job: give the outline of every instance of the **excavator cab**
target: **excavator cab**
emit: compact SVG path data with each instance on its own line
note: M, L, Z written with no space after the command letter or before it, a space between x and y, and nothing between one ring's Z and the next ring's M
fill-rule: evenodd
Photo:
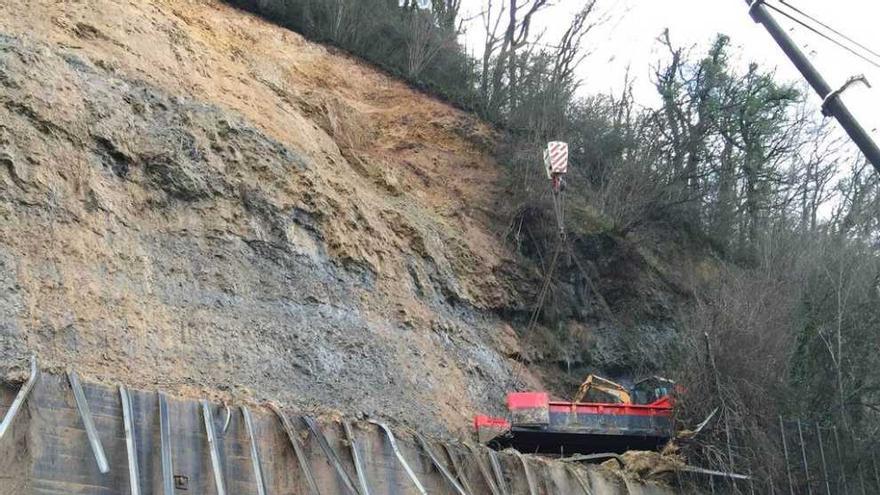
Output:
M657 403L658 401L669 400L673 396L675 389L675 382L668 379L656 376L653 376L637 381L632 388L633 403L645 405Z

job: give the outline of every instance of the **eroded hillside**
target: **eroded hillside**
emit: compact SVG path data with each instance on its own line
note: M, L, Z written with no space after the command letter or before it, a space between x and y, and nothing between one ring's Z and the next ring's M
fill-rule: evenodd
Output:
M511 198L500 166L492 157L498 137L491 127L364 64L217 1L95 1L0 4L0 357L6 366L33 352L47 369L75 368L90 379L220 399L274 400L303 409L383 416L431 430L462 431L476 411L500 412L505 391L516 385L569 393L587 370L617 373L656 369L675 333L666 321L681 283L658 267L683 263L681 259L659 260L632 243L576 225L570 238L574 251L562 257L546 314L553 327L525 329L542 280L540 260L517 256L509 239ZM533 363L525 369L515 361L522 356ZM550 221L537 214L530 222Z
M45 368L73 367L94 379L185 392L281 401L304 408L328 408L394 417L413 424L429 413L442 428L460 429L476 409L498 407L516 349L515 335L493 310L518 306L522 273L495 234L499 169L488 154L494 131L470 116L424 96L362 64L217 2L99 0L75 3L42 1L0 4L0 262L1 353L6 363L34 351Z

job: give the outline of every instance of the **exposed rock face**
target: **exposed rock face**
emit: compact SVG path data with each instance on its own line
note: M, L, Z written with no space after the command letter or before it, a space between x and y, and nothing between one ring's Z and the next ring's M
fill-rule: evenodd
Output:
M6 362L35 351L44 367L74 367L95 379L201 394L219 392L262 399L271 398L306 408L327 407L390 417L427 427L464 428L474 410L497 408L510 375L511 332L493 310L518 304L519 269L493 233L498 169L484 149L493 132L472 118L432 100L352 60L303 41L295 35L215 2L127 2L105 0L79 3L29 2L27 6L0 4L0 355Z
M541 281L538 268L513 255L504 241L502 169L490 156L496 133L478 120L415 91L365 65L214 0L90 0L75 2L0 2L0 368L34 352L45 368L73 367L92 379L184 394L276 400L303 409L328 408L390 417L428 430L463 431L476 411L498 412L515 378L533 387L569 390L584 369L625 370L644 365L674 333L656 322L668 303L653 290L652 273L632 247L606 235L572 240L583 264L567 258L546 313L560 328L537 329L523 342L512 327L524 328ZM524 369L512 359L520 356L543 363ZM558 373L569 364L572 375Z

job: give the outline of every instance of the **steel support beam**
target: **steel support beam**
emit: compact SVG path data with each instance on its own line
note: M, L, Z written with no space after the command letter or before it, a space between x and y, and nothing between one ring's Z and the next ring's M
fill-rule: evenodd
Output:
M258 495L266 495L266 487L263 475L259 453L257 445L257 440L254 431L252 418L249 409L245 406L241 406L240 408L250 442L250 449L252 462Z
M352 458L360 486L361 492L364 495L370 495L371 491L367 480L365 471L358 447L358 443L350 424L346 419L342 422L345 435L350 447Z
M466 444L482 475L484 480L491 491L492 495L501 495L500 491L495 480L480 453L478 448L468 444Z
M585 495L593 495L588 482L583 477L579 470L573 465L567 463L566 468L575 479L583 491Z
M77 374L75 371L68 371L68 378L75 400L79 413L83 422L86 433L100 472L103 474L109 473L110 469L105 453L91 415L90 409Z
M444 449L451 462L457 478L466 491L470 493L475 493L468 480L465 472L461 466L456 452L449 445L444 443Z
M313 475L299 438L296 433L286 415L282 412L278 406L273 403L269 403L267 407L278 417L289 440L308 484L311 495L320 495L316 480Z
M469 495L465 490L458 482L455 478L436 456L425 439L416 433L416 437L419 442L421 447L429 457L434 465L456 492L460 495Z
M338 476L350 493L358 495L359 493L348 473L344 468L340 459L327 440L320 427L314 419L303 415L302 419L316 438L322 450L337 472Z
M119 391L123 414L124 432L126 445L129 473L129 477L130 495L141 495L140 480L134 422L131 398L128 392L124 386L120 386Z
M175 491L173 477L173 464L171 440L171 429L169 412L167 398L164 393L158 392L158 400L160 427L160 443L161 463L163 495L175 495Z
M498 460L496 451L488 448L489 457L492 469L495 475L498 485L500 491L502 495L509 495L509 491L507 485L505 477Z
M217 495L226 495L225 485L223 477L222 467L219 449L214 424L214 419L210 404L205 400L201 400L201 406L210 452L212 467L217 493Z
M31 392L37 380L39 372L35 356L30 356L30 375L28 379L19 390L13 402L7 411L0 425L0 438L1 440L12 424L18 413Z
M515 455L517 456L522 464L527 481L530 493L530 495L538 495L538 490L533 477L526 458L518 451L514 450Z
M393 451L399 462L408 475L418 491L422 495L428 495L427 492L412 470L400 451L395 438L390 428L385 424L381 422L370 420L370 423L378 426L384 431Z

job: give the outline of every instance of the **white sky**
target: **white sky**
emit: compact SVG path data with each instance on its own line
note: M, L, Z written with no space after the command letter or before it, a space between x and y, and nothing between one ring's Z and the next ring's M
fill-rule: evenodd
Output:
M801 83L803 79L763 28L751 20L745 0L599 0L599 9L609 20L589 34L585 45L592 54L582 65L580 72L583 82L583 90L589 93L620 91L628 66L632 78L636 79L635 94L639 103L654 107L658 101L651 82L653 68L661 57L665 56L656 39L668 26L673 43L678 46L697 45L695 54L701 54L718 32L730 35L735 50L734 57L744 65L753 60L768 69L776 69L779 79ZM852 75L865 74L874 87L854 86L845 93L844 100L862 124L880 142L880 70L775 13L778 21L804 50L835 90ZM880 28L876 25L880 15L880 0L785 0L790 4L810 14L880 54ZM545 40L550 43L560 36L572 14L583 4L583 0L556 0L553 8L541 14L540 24L546 31ZM466 37L473 51L478 52L482 37L480 21L474 20ZM486 0L464 0L466 10L478 13ZM821 102L816 94L810 90L810 98L818 106ZM777 6L779 0L767 0Z

